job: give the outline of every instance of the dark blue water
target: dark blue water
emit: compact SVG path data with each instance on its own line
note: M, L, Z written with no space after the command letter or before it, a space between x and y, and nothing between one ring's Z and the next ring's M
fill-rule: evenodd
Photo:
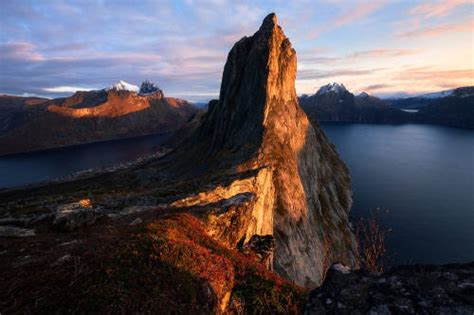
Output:
M113 166L121 163L133 161L139 157L149 155L155 153L162 143L168 139L170 135L156 135L88 144L15 155L0 157L0 188L19 186L59 178L81 171L91 169L98 169Z
M336 146L339 153L350 169L353 182L354 203L352 212L354 217L368 217L373 211L380 213L379 218L385 228L393 230L387 234L388 249L393 263L440 263L474 261L474 131L425 125L399 125L333 124L326 123L321 126L329 138ZM374 211L379 207L382 211Z

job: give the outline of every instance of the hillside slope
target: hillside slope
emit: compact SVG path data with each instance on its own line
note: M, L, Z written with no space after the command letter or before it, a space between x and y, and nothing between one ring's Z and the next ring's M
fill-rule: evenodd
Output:
M164 97L162 93L155 93L148 95L141 95L131 91L114 89L85 92L76 92L72 97L49 100L34 106L28 105L16 110L15 116L5 112L0 116L8 121L12 121L0 136L0 155L10 154L85 143L175 131L185 124L195 113L197 109L191 104L183 100Z

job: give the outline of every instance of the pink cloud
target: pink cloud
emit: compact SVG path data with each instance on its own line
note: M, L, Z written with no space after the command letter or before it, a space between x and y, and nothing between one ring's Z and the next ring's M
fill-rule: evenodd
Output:
M435 1L419 5L411 9L409 13L412 15L422 15L426 18L441 16L444 16L457 7L461 5L472 4L472 0L443 0L439 1Z
M439 35L444 33L471 32L474 28L474 18L460 23L448 23L425 27L421 28L411 31L399 32L398 37L408 38L415 37L434 36Z
M375 11L381 7L384 3L383 1L376 1L378 2L373 1L375 2L370 2L362 4L357 7L349 12L343 15L336 19L334 23L334 27L339 27L344 25L349 24L354 21L364 17Z
M379 48L381 49L376 49L364 51L359 51L354 53L349 56L349 58L359 58L372 57L370 58L377 57L397 57L417 54L421 51L417 49L393 49Z
M474 73L474 69L460 69L438 70L424 70L417 68L412 69L408 69L400 73L397 78L403 80L440 80L446 82L446 80L469 79L472 81Z
M391 87L390 85L386 84L373 84L375 85L370 85L365 87L361 89L362 91L371 92L371 93L382 90L390 89Z
M374 1L372 2L364 3L360 4L354 8L353 8L346 13L340 16L333 22L323 27L317 29L313 31L308 34L308 39L314 39L321 34L336 28L349 24L362 18L374 12L384 5L386 1Z
M30 61L40 61L44 60L44 56L41 54L35 51L35 45L27 42L15 42L13 43L0 44L0 53L1 59L19 60Z

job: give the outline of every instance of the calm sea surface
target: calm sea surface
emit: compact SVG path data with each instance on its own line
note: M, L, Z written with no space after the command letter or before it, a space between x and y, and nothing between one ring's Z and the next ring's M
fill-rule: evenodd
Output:
M22 154L0 157L0 188L12 187L44 181L63 177L79 171L108 167L122 163L132 161L139 157L155 153L159 147L171 135L154 135L142 137L87 144Z
M328 137L336 146L343 160L347 163L352 175L354 200L352 213L355 218L369 216L374 211L380 213L379 217L384 227L393 230L387 234L388 247L393 263L440 263L474 261L474 131L425 125L396 125L340 124L324 123L322 127Z
M392 263L440 263L474 261L474 131L425 125L399 125L332 124L323 123L323 129L349 167L353 181L354 202L352 213L355 219L368 216L379 207L379 217L384 227L392 230L386 235ZM0 158L0 187L12 187L62 177L81 170L105 167L132 160L155 152L158 147L169 136L148 136L139 138L105 142L10 156Z

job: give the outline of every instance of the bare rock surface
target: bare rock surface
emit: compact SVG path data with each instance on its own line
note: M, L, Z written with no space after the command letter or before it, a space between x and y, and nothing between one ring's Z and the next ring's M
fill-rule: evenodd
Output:
M91 225L95 223L99 219L106 217L106 214L99 210L92 207L88 199L85 199L78 202L68 204L60 206L57 211L56 215L54 219L53 224L58 230L70 232L76 230L81 227Z
M199 170L206 172L255 172L257 176L235 181L226 188L218 187L208 192L197 194L181 202L190 205L193 198L202 202L212 194L212 199L228 198L241 193L249 192L256 196L256 201L246 207L250 211L240 211L240 222L248 221L233 240L235 245L243 237L246 244L253 235L273 235L275 239L273 266L278 273L305 286L316 286L322 282L328 262L341 261L352 267L357 267L355 241L349 224L348 213L352 202L350 180L348 170L318 126L312 125L298 104L295 87L296 69L296 52L278 24L275 14L270 14L264 20L259 30L252 37L244 37L234 45L230 52L224 69L219 100L211 103L202 123L191 138L167 158L177 161L170 167L177 172L195 173ZM211 224L228 227L216 234L218 239L235 232L235 225L219 224L214 220ZM230 219L223 216L224 221Z
M28 229L10 226L0 226L0 237L24 237L35 236L35 231L32 229Z
M361 271L344 273L335 268L331 269L323 285L312 292L305 309L305 314L467 314L474 314L474 263L437 266L423 265L399 266L379 275L376 275Z

